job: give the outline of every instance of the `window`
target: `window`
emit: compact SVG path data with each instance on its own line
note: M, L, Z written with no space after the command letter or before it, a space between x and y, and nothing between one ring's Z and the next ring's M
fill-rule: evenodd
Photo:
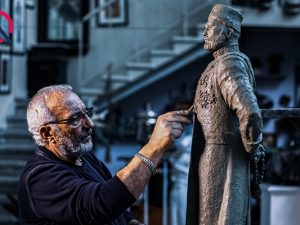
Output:
M77 23L80 18L80 0L48 0L47 4L48 4L48 21L47 39L53 41L65 40L65 41L77 39L78 35Z
M9 30L9 25L7 20L4 16L0 16L0 25L1 29L2 29L0 34L0 38L3 42L0 45L0 51L3 52L10 52L10 46L7 40L11 38L10 37L8 30ZM6 0L0 0L0 10L3 12L9 14L7 15L11 15L10 10L10 2ZM3 32L4 34L4 35L2 34Z
M38 42L48 42L65 43L70 44L75 48L77 48L78 42L78 23L84 15L88 13L89 7L89 1L83 0L45 0L41 1L38 1ZM87 45L88 35L88 23L85 23L84 28L84 44Z
M11 73L10 60L10 56L5 54L6 55L2 54L4 55L0 55L0 93L9 93L10 89L10 80L11 76L10 71Z

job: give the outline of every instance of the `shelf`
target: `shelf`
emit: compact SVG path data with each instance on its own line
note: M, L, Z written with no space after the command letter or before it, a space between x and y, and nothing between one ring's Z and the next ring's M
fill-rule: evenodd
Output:
M264 80L268 81L272 80L276 81L280 81L286 78L286 76L282 75L255 75L255 79L258 80Z

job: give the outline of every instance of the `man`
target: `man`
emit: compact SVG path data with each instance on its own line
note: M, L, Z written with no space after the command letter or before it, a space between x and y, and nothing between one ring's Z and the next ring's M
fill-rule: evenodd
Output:
M91 119L93 113L92 108L87 108L77 95L73 92L71 87L67 85L56 85L43 88L33 97L28 106L27 115L28 128L38 146L36 153L26 166L20 178L19 191L19 200L21 224L67 224L74 225L79 224L83 225L90 224L132 225L139 224L126 209L137 199L142 192L151 175L155 173L156 167L165 150L169 148L173 141L183 133L183 125L191 122L186 118L188 111L180 111L170 112L158 117L153 133L149 141L124 168L112 177L107 169L90 151L92 147L91 136L91 130L94 125Z
M247 56L239 51L238 40L241 29L242 15L234 9L224 5L219 4L214 6L205 25L204 38L205 42L204 48L213 54L214 60L210 63L202 74L197 87L194 103L194 110L196 114L196 121L193 140L189 183L187 225L250 225L249 208L250 180L249 161L250 155L255 154L262 139L262 120L261 115L254 92L255 80L251 64ZM199 135L203 135L204 141L199 143Z

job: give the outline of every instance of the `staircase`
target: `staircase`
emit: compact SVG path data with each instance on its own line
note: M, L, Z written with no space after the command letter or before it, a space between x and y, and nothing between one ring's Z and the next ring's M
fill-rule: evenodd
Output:
M7 118L7 130L0 130L0 225L9 225L18 224L18 219L11 213L4 209L8 206L14 211L15 203L11 200L16 199L17 189L18 182L20 174L28 159L33 153L35 148L31 135L27 130L26 115L26 110L28 101L24 99L15 99L15 114Z
M96 77L84 85L81 89L81 96L87 104L92 104L97 97L99 96L108 94L107 88L105 88L105 82L111 82L109 93L111 98L111 103L115 103L120 100L137 91L144 87L143 81L147 85L173 73L177 68L176 64L181 63L184 58L190 56L197 51L197 57L202 57L207 54L203 49L204 40L203 39L204 24L200 24L193 29L194 35L173 36L170 41L171 44L166 44L171 47L166 47L150 49L142 61L130 61L126 62L123 68L116 71L111 71L104 75ZM164 72L165 74L161 76L156 75L157 72ZM98 85L102 83L102 87ZM97 106L101 109L101 106Z

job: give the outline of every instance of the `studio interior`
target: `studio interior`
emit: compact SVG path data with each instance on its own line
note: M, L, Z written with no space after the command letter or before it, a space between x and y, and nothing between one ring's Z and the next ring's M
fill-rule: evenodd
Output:
M46 86L58 84L69 84L87 106L94 109L93 120L94 124L92 136L93 146L92 152L105 164L113 175L129 163L133 156L148 142L159 115L173 110L187 110L193 105L198 82L207 65L213 60L212 54L205 50L203 36L208 16L213 6L217 4L224 4L239 10L243 16L239 41L239 50L250 58L255 77L255 94L263 118L262 141L265 148L264 175L258 196L249 198L252 225L299 225L300 183L300 0L1 0L0 5L0 86L0 225L19 225L18 186L20 175L27 161L35 153L36 145L27 127L26 112L29 101L38 90ZM164 154L157 168L157 173L153 175L141 196L130 208L138 220L147 225L186 225L186 213L193 127L193 123L185 126L184 134Z

